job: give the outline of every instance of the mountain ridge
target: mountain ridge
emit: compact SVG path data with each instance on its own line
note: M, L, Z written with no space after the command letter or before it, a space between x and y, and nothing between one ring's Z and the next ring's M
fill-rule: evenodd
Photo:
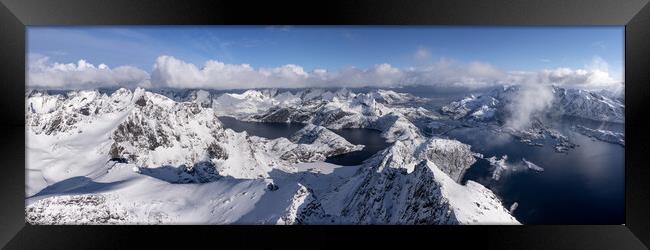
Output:
M35 93L26 97L26 127L28 135L29 167L27 210L33 223L53 223L42 216L57 212L40 206L50 200L58 205L69 195L92 195L104 197L90 199L114 204L127 213L118 222L131 223L273 223L364 223L440 223L444 224L491 223L518 223L501 204L500 200L492 192L476 183L467 186L456 183L461 173L471 165L471 150L467 145L447 139L427 139L399 108L390 105L402 101L407 97L388 92L378 93L383 100L377 101L374 96L343 91L331 92L304 92L300 94L301 100L335 102L335 108L348 110L351 116L334 119L315 119L319 124L312 124L293 139L281 138L270 140L223 128L218 120L214 99L210 105L203 94L188 102L177 102L165 96L138 89L132 91L121 89L110 95L89 91L81 91L64 96ZM394 171L406 171L408 182L422 179L422 188L452 187L431 193L432 202L442 202L444 209L463 216L455 216L451 219L429 220L422 218L438 216L441 210L423 210L418 216L400 219L389 219L368 209L365 215L353 214L340 210L366 199L367 190L357 181L376 180L388 184ZM395 142L393 146L377 153L374 159L349 168L320 162L326 156L350 151L358 148L329 131L341 118L365 120L354 124L382 130L384 137ZM66 216L55 223L100 223L112 221L96 215L88 221ZM408 204L411 210L425 205L414 194L401 197L408 201L392 203L401 206ZM468 197L478 203L501 205L485 210L476 210L461 201ZM424 145L444 145L446 150L416 152ZM295 96L266 92L287 101L295 100ZM245 98L256 98L265 103L264 96L251 91ZM480 189L479 196L454 196L459 192L468 194ZM377 203L381 211L388 211L391 203ZM386 198L391 197L389 190L374 194ZM413 174L417 166L418 172L430 173L443 179L431 179L432 174ZM279 190L267 190L268 183L275 183ZM125 158L127 163L113 162L113 158ZM384 162L385 170L377 169L377 162ZM344 105L338 98L352 101L350 105ZM458 153L446 153L451 148L458 148ZM408 192L409 188L398 188L393 191ZM100 212L113 206L102 206ZM457 156L468 160L456 161ZM205 193L209 190L222 190L217 192ZM448 194L443 190L456 190Z

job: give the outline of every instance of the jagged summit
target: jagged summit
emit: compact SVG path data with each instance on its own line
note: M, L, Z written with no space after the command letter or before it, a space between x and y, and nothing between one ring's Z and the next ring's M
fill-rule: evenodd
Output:
M26 96L26 122L28 161L26 193L28 218L34 223L251 223L292 224L296 223L333 224L427 224L518 223L501 204L499 198L478 183L458 184L462 174L474 161L470 147L455 140L426 137L413 122L436 120L436 116L426 111L397 105L406 102L422 101L408 95L385 90L359 94L348 90L333 91L316 89L300 91L255 90L217 95L209 91L193 90L182 100L139 88L134 90L118 89L109 95L98 91L74 91L63 94L33 92ZM376 154L359 166L340 166L322 162L329 156L360 150L363 146L352 144L329 129L348 128L374 128L394 144ZM267 139L224 128L219 119L220 114L257 122L301 122L307 125L290 138ZM74 200L75 206L68 209L59 205ZM79 211L92 214L84 217L71 216ZM104 218L104 214L118 214L118 219ZM63 211L48 209L49 204L54 204ZM278 188L271 191L267 188L270 182ZM47 219L57 213L56 220Z

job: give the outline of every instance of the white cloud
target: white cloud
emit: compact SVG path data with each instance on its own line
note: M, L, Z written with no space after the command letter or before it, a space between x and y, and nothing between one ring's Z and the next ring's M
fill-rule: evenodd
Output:
M367 69L361 69L354 67L349 67L333 72L322 69L316 69L310 72L305 71L300 65L289 64L273 68L260 68L256 69L247 64L228 64L213 60L207 61L201 69L195 65L170 56L162 56L157 59L152 72L152 83L158 87L227 89L240 88L263 88L268 87L279 88L317 87L340 86L356 87L371 86L379 86L384 87L393 86L402 80L404 72L388 64L379 64Z
M505 122L505 126L518 130L526 128L530 125L532 115L545 110L550 107L555 96L550 86L539 84L522 84L520 90L517 94L517 98L513 98L506 108L509 110L510 117L507 118Z
M416 61L421 62L427 61L431 59L431 55L430 50L424 47L419 47L416 51L413 56Z
M388 64L378 64L366 69L362 69L354 67L348 67L338 71L330 73L324 77L317 79L313 82L317 85L328 86L337 86L360 87L367 86L388 87L397 85L403 80L405 75L403 71Z
M155 61L151 75L140 69L129 66L123 66L112 69L103 64L96 66L83 60L76 63L63 64L50 62L47 57L30 56L29 62L29 85L59 88L110 86L129 86L218 89L253 88L337 87L343 86L352 87L374 86L379 87L390 87L410 85L425 85L444 88L474 89L502 85L536 84L545 85L555 85L574 88L622 90L623 84L610 76L608 64L600 58L595 57L590 64L580 69L565 68L547 69L534 72L503 71L488 63L478 62L463 63L444 58L421 66L400 69L388 64L379 64L366 68L348 67L335 71L320 69L309 71L298 65L290 64L272 68L255 68L248 64L229 64L211 59L200 66L186 62L171 56L159 56Z
M552 69L546 69L536 72L511 72L508 81L513 83L522 84L527 84L534 83L538 84L555 85L564 87L591 90L608 90L618 94L622 93L624 86L623 79L615 79L610 72L609 66L606 61L599 57L594 57L590 64L584 66L583 68L575 69L565 67Z
M479 62L472 62L468 64L460 63L450 59L443 58L438 61L422 67L414 68L407 70L408 79L404 81L404 84L411 84L435 86L443 88L447 87L475 89L503 84L507 74L499 70L490 64Z
M70 63L64 64L50 61L48 57L35 55L30 57L30 61L27 78L29 86L52 88L89 88L109 86L141 86L145 87L149 86L149 74L141 69L129 66L122 66L112 69L103 63L96 66L82 59L75 63Z
M290 64L274 68L265 68L255 69L251 66L247 64L228 64L213 60L208 61L200 68L193 64L185 62L171 56L161 56L156 59L151 77L154 86L161 87L188 88L204 88L223 89L244 88L267 87L305 87L307 82L309 75L302 67L296 65Z

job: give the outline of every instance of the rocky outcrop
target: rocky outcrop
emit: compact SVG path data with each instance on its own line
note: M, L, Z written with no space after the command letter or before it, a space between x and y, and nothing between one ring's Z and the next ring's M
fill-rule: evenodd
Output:
M350 200L342 211L342 216L347 217L347 220L362 224L457 224L448 204L443 197L439 185L435 180L432 173L419 164L410 174L403 168L388 167L377 173L371 170L367 174Z
M434 224L517 223L492 192L479 184L469 181L465 186L458 183L465 171L474 161L470 147L454 140L424 137L412 121L431 115L421 110L398 108L391 105L408 101L410 96L386 92L355 94L349 91L304 90L298 93L254 90L215 98L210 94L197 91L186 93L187 101L180 101L140 89L133 91L119 89L109 96L92 92L74 92L67 95L46 96L36 92L28 100L27 126L29 134L45 144L32 144L44 158L67 156L52 164L31 165L46 182L59 183L76 176L84 176L89 181L72 184L80 186L90 183L115 183L115 189L107 189L105 193L119 192L123 200L137 199L143 206L132 205L129 209L135 214L123 214L119 204L108 197L62 198L44 198L29 205L27 212L35 223L78 223L107 224L125 221L165 222L169 219L188 218L182 213L184 204L202 208L200 218L222 222L233 222L232 216L238 218L251 211L263 195L268 206L255 211L249 216L283 224L323 224L327 223L360 224ZM358 171L342 176L300 171L296 163L321 161L329 156L360 150L361 146L352 144L327 128L361 127L381 130L383 136L394 144L365 161ZM273 122L297 119L311 123L290 138L266 139L223 128L216 115L225 112L237 112L234 116L257 120L256 115L274 114ZM152 187L156 190L173 190L184 195L171 198L154 192L142 193L142 189ZM58 204L69 204L83 204L76 208L57 212L46 207L62 209ZM87 213L90 217L80 220L74 219L74 213ZM310 178L329 178L327 183L305 181ZM157 210L152 214L141 209L154 204ZM265 185L271 180L280 187L267 190ZM277 197L287 204L278 208ZM216 192L223 192L217 197L206 198ZM175 202L160 203L158 199ZM229 204L232 198L239 204ZM132 220L130 216L141 216Z
M486 188L477 183L470 181L465 185L457 183L440 170L437 165L428 160L423 160L416 164L410 174L405 168L388 167L378 172L374 169L366 171L366 176L362 180L341 213L345 221L363 224L474 224L478 223L515 224L520 224L503 206L499 198Z
M377 224L458 224L493 223L518 224L517 220L504 208L499 198L480 184L470 181L463 185L459 183L463 173L475 161L469 146L454 140L432 138L426 140L398 141L392 146L367 160L354 181L353 187L346 196L345 205L339 212L343 223ZM325 210L330 214L337 214L337 211Z
M574 130L584 135L603 141L611 143L618 144L625 147L625 137L623 133L606 130L598 129L592 129L584 126L578 125L573 127Z
M72 225L95 224L123 224L128 222L129 216L128 212L118 204L106 202L106 197L102 195L91 194L85 195L59 196L48 198L38 201L33 204L26 206L26 222L33 225L55 225L68 224Z
M449 140L437 138L432 138L422 145L419 152L423 155L417 158L425 158L435 164L440 170L448 175L452 179L458 183L460 183L467 169L476 162L476 160L471 150L469 145L453 140Z
M290 140L295 143L300 144L309 144L316 147L324 149L332 149L324 153L325 157L346 153L363 149L364 145L356 145L352 144L342 137L335 133L324 127L311 124L308 124L293 135Z
M350 143L342 137L324 127L311 124L308 124L293 135L291 140L294 144L281 149L280 159L294 163L303 162L323 161L328 157L347 153L363 149L364 145L355 145Z

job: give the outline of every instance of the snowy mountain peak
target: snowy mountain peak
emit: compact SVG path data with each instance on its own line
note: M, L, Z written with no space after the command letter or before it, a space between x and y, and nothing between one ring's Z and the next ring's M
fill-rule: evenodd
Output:
M493 193L478 183L459 184L460 176L474 161L470 147L457 141L423 136L412 120L427 118L426 112L409 109L377 101L373 94L311 90L298 93L250 90L242 94L225 94L215 97L203 91L189 92L190 100L178 101L165 95L139 89L118 89L109 96L95 92L77 92L65 96L34 94L26 99L29 160L27 216L36 223L49 223L47 214L54 212L43 207L48 204L60 205L71 200L78 202L78 206L62 212L54 223L79 223L73 215L77 210L89 214L81 223L119 223L125 221L135 223L295 223L422 224L517 223ZM328 157L363 149L363 145L354 145L329 129L345 127L380 129L383 137L394 143L365 161L352 172L345 167L322 162ZM237 132L223 127L217 116L225 113L245 119L267 122L305 122L305 127L289 138L268 139ZM68 197L50 196L78 190L104 190L99 193ZM389 92L375 92L395 101L401 95ZM118 214L118 220L108 220L99 213Z
M574 89L567 89L555 86L551 88L553 96L551 104L549 108L543 111L547 114L561 115L601 121L620 123L624 123L624 103L617 99L613 99L597 93L584 90ZM515 105L520 98L525 98L519 95L522 91L522 87L518 86L510 86L508 87L498 88L481 95L476 96L472 95L457 101L452 102L440 108L442 112L449 115L454 119L459 119L488 121L496 119L500 117L504 118L510 116L510 112L519 108Z

